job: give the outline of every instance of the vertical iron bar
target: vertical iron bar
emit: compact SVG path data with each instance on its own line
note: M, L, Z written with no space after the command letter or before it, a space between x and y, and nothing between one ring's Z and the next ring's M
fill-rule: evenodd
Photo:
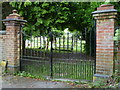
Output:
M67 60L68 58L69 59L69 31L67 34L67 53L66 51L67 55ZM68 61L70 60L67 61L69 62L65 65L67 65L66 70L67 70L66 74L70 74L67 72L69 72L69 68L68 70L69 66L68 66L70 62Z
M22 25L20 25L20 29L19 33L20 31L19 35L20 33L19 40L20 48L19 46L20 52L20 63L19 61L20 65L20 71L22 71L22 65L21 67L22 63L22 52L21 48L22 48L21 44L22 40L21 41L22 36L20 35L22 35L21 31L22 29Z
M69 50L69 33L67 33L67 50Z
M37 37L37 49L38 47L38 35Z
M31 55L29 56L32 56L32 50L33 52L32 47L32 32L31 30L31 34L30 37L31 35L30 39L31 39L30 43L31 47L30 46Z
M78 37L76 34L76 54L77 52L77 41ZM77 32L75 33L77 34Z
M85 68L84 68L85 70L85 80L87 76L86 75L87 75L86 68L86 59L87 55L85 50L85 63L84 61ZM87 28L85 28L85 46L87 43L87 36L86 38L87 34Z
M60 49L61 44L61 40L59 36L59 54L60 52L61 47Z
M41 45L42 41L41 40L41 34L40 37L40 48L42 48Z
M37 49L39 48L38 45L38 35L37 38ZM38 54L38 49L37 51L37 56L40 56Z
M61 55L60 51L61 47L61 37L59 37L59 54ZM59 69L58 75L60 78L60 59L58 62L58 71Z
M91 41L92 37L91 38L92 30L90 30L90 39L89 37L90 41L90 54L89 52L90 56L90 61L92 56L92 54L91 56L92 52L92 45Z
M90 40L90 47L89 45L90 51L89 55L90 53L90 58L89 63L90 61L90 72L89 73L91 77L93 70L92 72L93 64L93 63L91 59L92 55L92 40L91 42L92 38L92 30L90 30L90 35L89 40L90 38L89 42ZM91 27L91 29L92 29L92 28Z
M27 50L27 47L26 47L26 54L27 56L31 56L31 51L29 51L31 47L31 41L30 40L28 40L29 46ZM25 43L27 42L27 39ZM31 37L30 37L31 38ZM27 45L26 45L27 46Z
M55 43L55 50L57 49L56 46L57 48L56 42L57 44L57 37L54 37Z
M94 65L94 73L96 73L96 20L94 20L94 56L95 60Z
M50 59L50 77L53 78L53 43L52 45L53 41L53 36L52 32L50 32L50 36L51 40L50 39L51 43L51 48L50 52L51 50Z
M80 32L80 51L82 54L82 49L81 51L82 45L82 38L81 40L82 36Z
M22 34L22 47L23 51L22 49L23 56L27 56L26 44L26 40L24 40L24 34Z
M34 38L33 43L34 44L33 47L33 52L34 56L36 56L35 51L35 37L32 38Z
M63 49L65 49L65 36L63 36Z
M39 38L40 42L39 43L39 49L42 49L41 45L42 43L41 37L42 37L40 34ZM42 55L41 54L42 50L40 50L39 56L42 57Z
M73 47L74 47L73 40L73 34L72 36L72 46L71 45L72 54L74 52L74 48Z
M34 44L33 48L35 48L35 41L36 41L34 36L34 41L33 42Z

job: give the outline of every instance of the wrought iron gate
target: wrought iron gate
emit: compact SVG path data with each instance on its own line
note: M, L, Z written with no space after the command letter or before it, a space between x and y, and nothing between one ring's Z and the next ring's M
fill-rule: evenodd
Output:
M70 33L70 32L55 34L55 32L51 31L48 35L44 36L42 35L34 36L32 35L25 40L24 39L21 43L21 70L24 71L25 71L34 75L41 76L39 75L45 76L49 76L52 78L58 78L77 79L88 80L92 80L95 68L95 42L95 29L90 29L92 30L85 29L84 32L78 32ZM24 37L26 37L25 34Z

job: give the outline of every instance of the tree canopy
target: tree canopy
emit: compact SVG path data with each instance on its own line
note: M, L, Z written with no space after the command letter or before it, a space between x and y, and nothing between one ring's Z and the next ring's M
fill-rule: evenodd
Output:
M90 28L93 24L91 23L92 19L92 17L91 12L95 11L96 8L100 5L104 3L105 2L36 2L30 2L26 1L28 2L10 2L10 7L5 1L3 4L3 10L1 11L4 11L3 15L3 19L9 14L5 14L11 12L11 6L15 9L17 9L19 14L25 18L28 22L26 24L24 28L24 32L25 30L29 35L32 30L34 34L35 35L40 33L42 34L43 32L47 33L52 29L61 30L59 31L66 29L64 28L69 28L70 31L74 31L75 30L80 31L84 31L84 29L85 27ZM120 7L119 6L120 2L109 2L115 6L118 11L120 11ZM5 9L9 8L9 12ZM5 8L6 6L7 8ZM120 21L119 22L120 24Z
M24 28L24 29L27 33L31 33L29 32L33 31L32 33L35 35L41 33L41 35L44 31L44 33L48 33L50 30L55 29L60 30L64 30L65 28L69 28L70 31L74 31L75 30L79 31L83 31L85 27L89 28L91 25L92 16L91 13L92 12L94 11L96 7L97 7L102 3L92 2L36 2L38 1L32 2L29 1L25 2L10 2L11 6L18 10L20 15L24 17L28 22Z

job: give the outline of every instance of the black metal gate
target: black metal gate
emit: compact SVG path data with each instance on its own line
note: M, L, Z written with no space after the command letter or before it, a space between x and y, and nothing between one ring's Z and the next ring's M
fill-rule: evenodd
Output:
M26 39L21 42L21 70L32 74L38 76L49 76L52 78L58 78L77 79L88 80L92 80L95 69L95 46L96 48L95 41L95 29L92 28L91 30L86 29L82 32L72 32L72 33L66 30L66 32L62 33L63 32L57 33L53 31L52 31L46 35L40 35L34 36L32 35L30 36ZM23 36L26 37L26 35Z

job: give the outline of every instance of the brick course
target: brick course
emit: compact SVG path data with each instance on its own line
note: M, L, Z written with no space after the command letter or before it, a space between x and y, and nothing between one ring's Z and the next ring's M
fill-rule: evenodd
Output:
M106 75L111 76L113 75L114 67L114 41L113 39L114 35L114 31L116 27L116 19L114 19L118 17L116 17L117 13L118 12L105 12L107 10L115 9L114 8L114 6L110 4L111 5L102 5L96 9L98 10L96 11L99 11L99 13L97 13L93 14L93 15L96 20L96 74L101 75ZM104 11L104 12L102 12L100 13L100 10Z
M1 36L2 40L1 38L0 40L4 45L5 50L1 50L7 52L5 53L6 57L5 59L8 61L8 70L12 73L17 72L15 71L19 71L20 63L19 64L20 60L20 49L19 51L20 47L20 39L18 33L20 30L20 25L24 23L22 19L24 19L18 14L17 14L16 10L13 10L13 14L11 14L8 16L3 21L6 27L6 35L2 36L4 35ZM3 38L4 36L4 40Z

